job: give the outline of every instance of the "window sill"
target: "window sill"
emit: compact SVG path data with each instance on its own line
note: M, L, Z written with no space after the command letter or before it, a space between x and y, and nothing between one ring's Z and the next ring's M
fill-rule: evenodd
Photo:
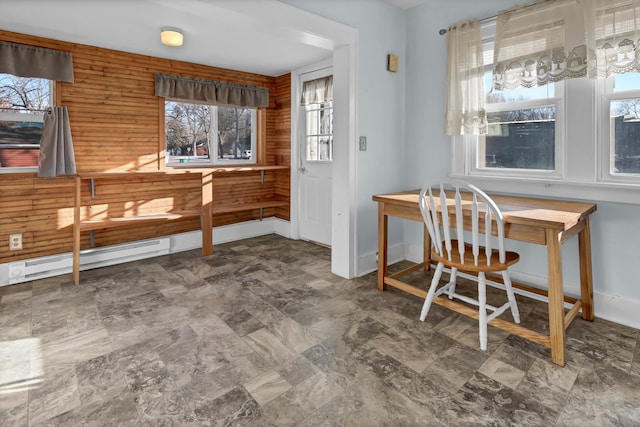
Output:
M527 178L478 176L451 174L450 177L463 180L472 183L489 192L494 192L529 195L534 196L549 197L629 204L640 204L640 184L615 183L611 182L593 182L558 180L547 180Z
M36 173L38 172L38 168L39 167L36 166L32 167L0 167L0 174L23 174L21 173L27 174Z

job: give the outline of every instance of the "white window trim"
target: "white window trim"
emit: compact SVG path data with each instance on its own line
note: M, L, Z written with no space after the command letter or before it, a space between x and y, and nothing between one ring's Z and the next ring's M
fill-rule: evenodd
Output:
M534 108L543 105L555 105L555 136L554 149L555 169L552 171L528 169L498 168L482 168L477 166L477 152L479 144L473 142L479 137L470 135L465 136L467 146L470 151L468 174L470 175L504 177L523 177L545 179L561 179L565 174L564 150L565 144L564 121L564 85L560 83L556 83L555 93L561 95L554 98L521 101L500 103L488 103L486 106L487 113L516 109L521 109Z
M598 99L597 105L598 109L597 116L597 122L602 124L600 131L599 170L599 178L601 182L634 185L640 187L640 177L628 174L613 174L610 172L612 155L614 154L613 137L613 130L611 129L610 110L610 101L629 99L632 98L640 98L640 89L627 91L614 92L614 81L615 77L612 76L606 79L602 79L597 82L596 88Z

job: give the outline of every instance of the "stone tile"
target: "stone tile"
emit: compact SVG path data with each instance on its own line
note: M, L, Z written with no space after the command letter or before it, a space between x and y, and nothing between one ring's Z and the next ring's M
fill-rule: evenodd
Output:
M623 371L616 367L597 363L588 359L580 371L571 390L571 396L574 401L584 402L586 406L590 404L595 404L597 408L601 407L631 422L627 425L640 425L640 376Z
M242 337L264 327L265 326L248 312L244 310L239 310L239 311L227 314L228 313L221 314L221 319L237 334Z
M538 359L533 364L515 390L524 395L538 400L546 406L555 410L560 411L577 377L578 373L556 365L549 362Z
M305 397L305 400L317 409L320 408L335 398L343 393L343 389L339 385L335 383L323 373L317 373L300 383L295 387L297 393Z
M283 345L293 352L298 354L319 343L320 341L308 328L299 324L293 319L288 318L275 325L271 325L268 330L281 341Z
M478 372L467 381L455 396L454 400L460 403L463 408L476 415L480 421L498 420L505 425L531 426L550 425L554 424L558 416L557 411L549 408L533 398L525 396Z
M5 409L3 407L4 405L0 403L0 425L7 426L28 426L29 419L28 415L28 409L27 398L25 397L20 405L14 406L12 405ZM6 397L2 397L0 400L1 401Z
M284 379L290 384L294 386L305 380L319 371L309 360L302 356L298 356L285 362L277 370Z
M460 344L456 344L445 352L437 360L432 363L424 370L423 375L427 375L431 376L437 381L441 382L446 389L452 391L456 391L482 366L489 356L485 353L478 350L474 350Z
M244 384L245 389L248 391L258 404L263 405L279 396L289 390L292 386L274 370L270 370L256 377Z
M258 418L262 415L262 411L259 405L249 394L243 387L236 387L219 398L209 401L204 402L195 408L195 413L196 417L199 421L212 422L215 426L239 425Z
M75 367L55 367L47 369L42 382L39 387L29 391L29 424L37 424L42 422L80 406L81 402L79 394Z
M380 333L368 343L380 352L389 356L419 373L425 371L423 370L437 359L437 355L431 352L427 344L401 332L393 331L393 334Z
M100 328L65 337L46 343L42 345L41 354L35 356L48 366L63 365L70 365L97 357L108 353L112 351L111 340L105 328Z
M492 379L513 389L515 389L527 373L495 358L491 357L477 370L481 373Z
M284 345L277 336L274 335L265 328L264 328L247 335L244 339L247 344L262 357L273 367L279 366L283 362L293 358L297 355Z

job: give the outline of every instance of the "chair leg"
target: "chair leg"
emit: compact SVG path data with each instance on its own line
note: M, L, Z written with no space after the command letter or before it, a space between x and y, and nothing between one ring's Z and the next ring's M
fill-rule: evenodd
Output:
M438 285L443 271L444 265L442 262L439 262L434 273L432 281L420 314L420 320L424 321L426 317L434 298L436 289Z
M452 295L455 293L458 268L452 267L451 270L450 283L452 283L447 293L449 297L450 300L453 300L454 296Z
M503 283L504 282L507 294L508 300L510 303L511 312L515 323L520 323L520 319L519 312L516 301L511 282L510 277L507 270L502 272Z
M487 350L487 323L486 300L486 291L485 272L479 272L478 277L478 291L479 313L479 333L480 347L483 351Z

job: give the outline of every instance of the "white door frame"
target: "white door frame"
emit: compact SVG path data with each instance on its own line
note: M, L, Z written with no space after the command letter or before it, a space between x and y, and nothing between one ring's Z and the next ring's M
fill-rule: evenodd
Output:
M333 50L333 57L319 63L291 71L291 152L290 215L291 237L299 240L299 202L298 169L300 165L299 147L300 129L299 105L301 93L300 75L321 68L321 64L333 66L334 98L334 148L332 201L331 272L345 278L354 278L357 271L356 203L357 199L356 165L357 103L357 33L353 33L353 42Z

